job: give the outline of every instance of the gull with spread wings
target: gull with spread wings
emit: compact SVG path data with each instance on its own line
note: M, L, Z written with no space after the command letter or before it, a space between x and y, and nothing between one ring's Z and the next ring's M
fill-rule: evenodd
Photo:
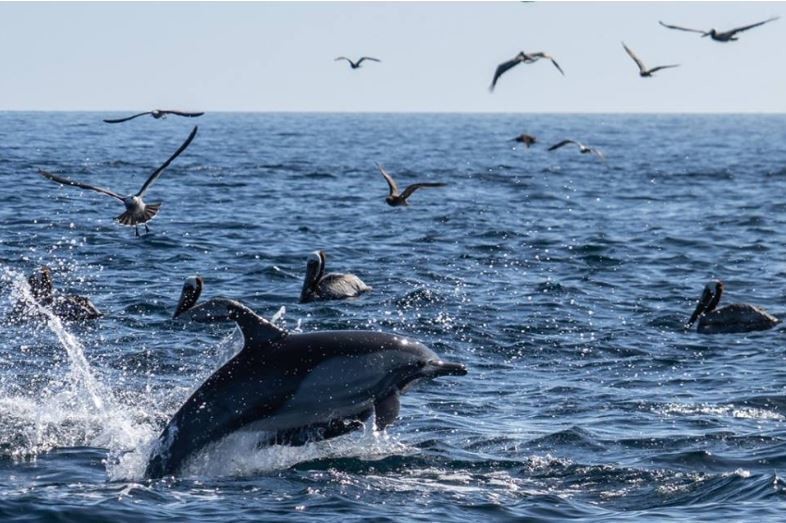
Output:
M522 51L512 59L502 63L497 67L491 84L488 90L493 91L499 78L507 71L521 63L533 63L541 59L546 59L550 60L560 73L564 76L564 72L554 58L544 52L526 53Z
M119 123L131 120L141 116L150 115L155 119L165 118L169 114L186 117L197 117L202 116L205 112L188 112L169 110L163 110L155 109L157 110L148 111L140 113L127 117L116 119L104 119L103 121L107 123Z
M626 46L624 42L621 43L623 47L627 53L634 61L637 65L639 69L639 75L644 78L647 77L651 77L656 72L663 69L670 68L678 67L680 64L658 66L653 68L648 69L638 57Z
M393 206L404 206L408 205L407 199L418 189L432 187L445 187L447 184L439 182L431 182L417 183L407 186L403 192L399 192L398 185L388 172L384 169L382 165L378 164L378 167L382 175L389 185L389 194L385 200L388 205Z
M135 194L124 196L105 188L95 186L61 177L45 171L39 171L40 175L57 183L73 186L98 192L114 198L122 202L126 208L125 212L115 218L122 225L135 226L136 236L139 236L138 225L144 224L146 232L150 232L147 223L158 213L161 203L145 203L142 198L151 185L156 181L173 160L179 156L189 145L196 135L198 127L195 126L188 137L175 153L171 156L149 176L139 191Z
M348 62L352 69L356 69L360 68L362 63L366 60L377 62L382 62L379 59L371 57L364 56L359 59L355 62L348 58L343 56L341 56L334 59L334 61L345 60Z
M749 25L736 28L726 31L720 32L713 28L708 31L693 29L667 24L659 20L659 24L666 28L684 31L699 33L703 37L709 36L713 40L720 42L738 41L736 34L762 25L780 18L781 17L773 17L763 21Z
M577 146L581 154L593 154L602 160L605 160L605 157L601 151L597 149L587 146L579 142L569 139L567 139L553 145L546 150L548 151L552 151L560 148L564 146L569 144L573 144Z

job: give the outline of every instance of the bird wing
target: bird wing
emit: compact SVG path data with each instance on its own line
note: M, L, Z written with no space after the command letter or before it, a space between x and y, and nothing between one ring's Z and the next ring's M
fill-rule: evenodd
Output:
M119 123L131 120L138 117L150 114L152 114L152 111L146 111L148 112L144 112L133 115L132 116L118 119L104 119L103 121L106 123Z
M707 34L706 31L687 28L682 27L678 26L665 24L664 22L660 21L659 20L659 24L666 28L678 30L698 33L703 34Z
M557 62L553 58L549 57L548 57L549 59L552 63L564 77L565 74L564 72Z
M171 110L164 110L159 112L166 114L171 114L186 117L198 117L204 115L204 112L187 112Z
M377 62L381 62L381 60L371 57L363 56L358 60L357 65L360 65L364 60L368 60Z
M186 149L194 138L198 130L198 126L195 126L188 137L182 145L176 150L174 154L167 159L163 164L154 171L146 181L136 196L142 197L151 184L155 182L160 175L170 164L177 157Z
M578 145L578 142L575 141L570 139L567 139L551 146L546 150L548 151L552 151L562 147L568 144L574 144Z
M405 200L413 194L417 189L427 187L443 187L447 185L446 183L436 182L427 182L423 183L417 183L410 185L405 189L401 195L401 198Z
M654 73L657 71L664 69L677 67L680 65L678 64L674 64L672 65L668 65L658 66L649 70L650 73Z
M646 69L646 67L641 61L634 53L632 50L631 50L622 42L623 47L627 53L634 61L637 65L640 71L640 72L644 72Z
M496 70L491 84L489 88L492 92L500 76L510 69L522 62L522 60L518 57L511 60L505 62L499 65Z
M397 184L390 174L385 170L381 164L377 164L378 167L381 173L387 182L389 186L390 196L396 196L399 194L399 190Z
M766 20L760 22L745 26L733 29L726 32L726 33L733 34L739 32L745 31L762 25L769 22L779 19L779 17L773 17Z
M346 57L342 56L335 58L334 61L345 60L350 63L350 64L355 65L353 61L350 59Z
M45 171L39 171L39 174L44 177L51 180L64 185L69 185L102 193L122 201L125 199L113 191L103 188L80 182L75 181L55 175Z
M591 153L594 154L600 159L604 161L606 160L605 156L600 150L592 148L590 148Z

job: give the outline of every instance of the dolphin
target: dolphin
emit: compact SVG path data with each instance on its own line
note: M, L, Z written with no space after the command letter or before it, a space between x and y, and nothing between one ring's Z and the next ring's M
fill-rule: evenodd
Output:
M468 373L464 365L442 361L434 352L418 341L402 336L374 331L320 331L293 335L275 326L238 301L225 298L215 298L195 306L199 293L193 284L195 276L186 280L175 317L188 311L191 320L201 322L235 321L243 334L244 345L240 352L210 376L177 411L154 444L144 477L153 479L175 474L193 453L237 430L260 431L273 435L267 442L296 445L315 440L332 438L356 430L373 415L377 427L381 429L394 422L399 412L399 396L419 381L448 375L459 376Z

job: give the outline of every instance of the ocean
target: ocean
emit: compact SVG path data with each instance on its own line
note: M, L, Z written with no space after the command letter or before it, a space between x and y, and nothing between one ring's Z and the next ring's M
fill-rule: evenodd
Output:
M100 121L122 113L0 112L0 319L0 506L0 520L116 521L155 520L351 521L661 520L780 519L786 509L786 357L784 328L745 334L701 335L685 326L704 285L715 278L725 281L724 303L754 303L782 318L786 313L786 236L786 115L356 114L209 113L200 118L140 119L112 126ZM258 447L252 433L238 433L194 459L180 475L150 482L142 477L151 445L171 416L196 388L241 346L232 324L192 324L171 319L185 277L202 275L206 298L222 295L240 300L267 318L281 311L280 325L294 332L343 329L375 329L419 339L445 359L466 364L469 374L421 383L403 395L399 420L384 431L366 430L302 447ZM51 267L57 289L90 297L105 317L90 323L8 321L28 275L42 265ZM36 174L41 169L124 193L136 192L150 173L179 147L195 123L200 127L194 142L152 186L144 200L163 202L160 213L140 237L112 220L124 210L119 202L92 191L60 186ZM325 250L328 271L355 273L374 289L357 299L298 304L308 253ZM418 190L407 207L388 207L379 162L403 185L438 180L449 186ZM604 151L606 162L568 147L547 153L546 146L570 137ZM511 139L524 131L539 141L528 150Z

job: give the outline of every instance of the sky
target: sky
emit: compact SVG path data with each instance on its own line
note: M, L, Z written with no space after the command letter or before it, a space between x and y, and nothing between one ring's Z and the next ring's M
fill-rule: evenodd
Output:
M696 34L665 29L657 21L702 29L727 29L786 14L786 2L547 2L348 2L242 3L216 2L138 3L0 2L0 110L62 110L133 111L160 108L215 111L450 112L786 112L786 18L740 34L740 41L722 44ZM565 78L548 62L520 65L504 74L493 94L487 89L497 65L523 51L543 51L553 55L565 71ZM621 47L622 40L649 66L678 63L680 67L659 72L655 78L639 78L637 68ZM356 71L334 57L378 56L382 63L367 63Z

